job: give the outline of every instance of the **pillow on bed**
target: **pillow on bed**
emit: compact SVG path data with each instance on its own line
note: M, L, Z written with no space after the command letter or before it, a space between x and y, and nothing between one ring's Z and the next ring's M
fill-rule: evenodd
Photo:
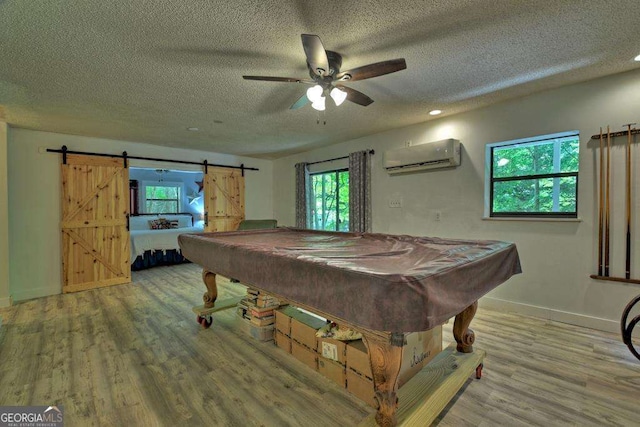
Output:
M162 218L164 218L170 221L178 221L178 227L176 228L193 227L192 223L193 217L190 215L179 214L175 214L173 215L169 214L167 215L163 215Z
M164 218L157 218L159 219L151 220L149 222L150 228L155 230L160 229L168 229L177 228L178 224L177 221L170 221Z

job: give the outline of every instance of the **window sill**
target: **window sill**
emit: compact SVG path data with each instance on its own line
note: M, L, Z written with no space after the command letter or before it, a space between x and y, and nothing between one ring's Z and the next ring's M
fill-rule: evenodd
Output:
M582 219L580 217L576 218L547 218L525 217L486 217L486 216L482 218L482 220L491 221L515 221L538 222L567 222L571 223L576 222L582 222Z

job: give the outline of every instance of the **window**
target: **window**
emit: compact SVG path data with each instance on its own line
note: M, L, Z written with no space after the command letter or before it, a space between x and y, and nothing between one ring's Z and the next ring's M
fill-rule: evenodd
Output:
M486 165L489 173L488 186L488 212L490 217L557 217L576 218L579 160L579 133L576 131L487 145Z
M176 213L180 211L181 191L181 184L161 183L150 185L145 185L145 211L148 213Z
M349 174L348 170L337 170L333 171L320 173L310 175L311 181L311 191L310 216L311 228L316 230L345 231L349 231Z

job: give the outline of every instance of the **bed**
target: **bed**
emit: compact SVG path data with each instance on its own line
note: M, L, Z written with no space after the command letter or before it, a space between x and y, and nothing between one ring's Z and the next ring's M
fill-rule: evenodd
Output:
M133 271L140 270L161 265L169 265L189 262L182 255L178 242L178 235L185 233L196 233L204 231L202 222L194 223L193 215L189 213L178 213L176 214L143 214L131 216L129 220L131 248L131 267ZM172 228L151 228L161 224Z

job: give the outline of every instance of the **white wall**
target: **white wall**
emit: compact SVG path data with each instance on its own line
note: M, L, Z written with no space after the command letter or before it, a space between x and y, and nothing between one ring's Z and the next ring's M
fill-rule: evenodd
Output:
M190 161L202 161L206 159L211 163L235 165L243 163L248 167L258 167L260 171L246 171L246 218L273 218L272 175L272 162L268 161L206 152L171 148L128 142L33 131L22 129L10 128L8 144L8 196L9 232L10 292L15 301L61 293L60 218L61 213L60 198L61 191L60 176L61 154L41 152L43 148L59 149L65 144L69 150L112 153L117 154L127 151L129 155ZM130 165L141 167L175 168L175 164L133 160ZM198 166L181 165L181 169L198 170ZM0 177L0 202L2 195L2 181ZM2 171L2 157L0 153L0 176ZM0 152L5 152L2 148L0 141Z
M7 154L8 132L8 127L6 123L0 121L0 307L9 306L11 301L9 295L9 241L8 232L9 228L8 217L8 174L7 169L8 161Z
M492 291L481 303L576 324L618 332L621 312L630 299L640 292L639 285L591 280L589 275L597 272L597 240L598 218L596 174L594 168L597 141L589 139L602 126L610 125L617 131L628 122L640 122L640 70L557 89L474 111L370 136L274 161L274 184L278 189L274 196L275 215L281 225L294 225L294 164L301 161L310 162L345 155L350 152L368 148L374 149L372 176L373 232L447 237L508 240L517 244L524 272ZM580 130L579 222L509 221L483 220L485 144L569 130ZM463 143L462 165L455 169L424 172L391 177L382 168L384 150L401 147L409 140L415 144L454 137ZM613 275L624 276L624 144L627 138L617 138L612 157L614 176L612 257ZM640 207L640 181L634 169L633 178L635 192L633 222L634 235L632 277L640 278L640 216L636 213ZM402 197L402 208L388 208L390 197ZM632 163L637 167L640 147L635 144ZM345 114L367 114L354 105ZM441 221L435 221L435 210L442 212Z

